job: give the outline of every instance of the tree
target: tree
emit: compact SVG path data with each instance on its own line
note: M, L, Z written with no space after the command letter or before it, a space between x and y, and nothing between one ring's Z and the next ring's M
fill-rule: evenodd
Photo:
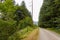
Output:
M0 11L1 15L0 22L0 40L8 40L9 36L11 36L18 31L19 31L24 28L28 26L32 26L32 19L30 13L27 9L24 2L23 1L21 6L17 5L14 5L14 0L5 0L2 4L0 1ZM21 23L21 21L22 21L22 22ZM23 25L24 25L24 26L23 27Z
M59 8L60 4L60 1L58 0L44 0L44 2L41 9L39 19L39 26L43 27L51 28L54 27L54 28L58 27L58 25L60 21L59 22L56 20L58 20L60 16L60 9L59 11L60 7ZM44 26L42 26L42 25L43 25ZM60 27L60 26L59 25L59 27ZM57 18L58 18L58 19L57 19Z

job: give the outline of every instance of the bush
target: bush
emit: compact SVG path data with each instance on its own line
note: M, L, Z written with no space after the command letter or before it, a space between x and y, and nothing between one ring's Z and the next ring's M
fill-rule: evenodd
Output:
M18 27L21 29L28 27L26 26L31 26L32 28L33 24L32 21L30 17L27 17L22 20L20 22ZM21 27L20 28L20 26L21 26Z
M8 38L8 40L21 40L27 37L29 33L34 29L29 26L27 26L27 27L19 31L14 33L13 35Z
M14 22L10 21L11 22L0 20L0 40L7 40L9 36L13 34L16 30L15 23L16 22L12 21Z

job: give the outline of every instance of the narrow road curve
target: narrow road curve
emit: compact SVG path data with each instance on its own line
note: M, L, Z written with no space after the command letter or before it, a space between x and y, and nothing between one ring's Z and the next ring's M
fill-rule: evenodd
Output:
M58 34L58 37L55 33L45 29L40 28L42 29L39 29L39 36L38 40L60 40L60 36Z

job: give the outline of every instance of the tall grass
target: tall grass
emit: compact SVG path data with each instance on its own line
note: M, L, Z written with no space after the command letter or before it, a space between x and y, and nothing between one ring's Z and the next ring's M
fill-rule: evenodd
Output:
M8 38L8 40L21 40L27 37L29 33L34 29L32 28L28 26L28 27L25 28L13 34L13 35Z

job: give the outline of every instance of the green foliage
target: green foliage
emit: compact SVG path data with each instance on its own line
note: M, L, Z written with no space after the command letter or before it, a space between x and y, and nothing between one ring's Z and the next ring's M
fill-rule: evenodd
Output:
M26 28L22 29L22 30L15 33L11 36L7 39L9 40L21 40L27 37L28 35L33 29L32 27L27 26Z
M22 20L20 22L19 26L21 26L20 29L26 28L27 26L31 26L32 28L33 24L31 20L33 20L29 17L27 17Z
M11 36L14 37L12 35L18 31L20 31L22 29L27 27L28 26L33 26L32 19L30 13L27 9L24 2L23 1L21 6L15 5L14 4L13 0L6 0L2 3L1 1L0 4L0 11L1 15L0 20L0 40L9 40L7 39ZM15 34L18 35L15 37L19 38L19 35ZM19 40L21 39L17 39L15 40ZM11 40L13 40L12 38Z
M60 21L60 1L58 0L44 0L43 5L40 12L39 21L39 26L45 28L53 28L51 27L55 28L60 27L60 26L58 26L60 23L59 19Z
M8 22L6 21L0 20L0 40L7 40L8 37L13 34L16 30L15 26L15 22L13 21Z

